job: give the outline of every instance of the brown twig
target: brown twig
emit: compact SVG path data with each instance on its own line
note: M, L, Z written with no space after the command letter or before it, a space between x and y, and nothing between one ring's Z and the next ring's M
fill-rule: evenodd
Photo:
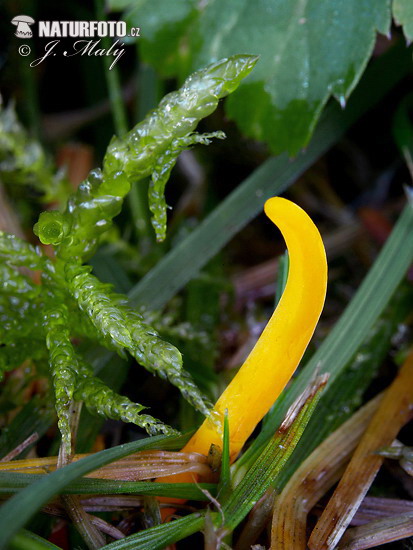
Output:
M35 443L39 438L38 434L36 432L32 434L10 452L2 458L1 457L0 462L6 462L11 461L17 456L22 453L25 449L33 443Z
M159 476L172 476L178 473L191 472L206 478L211 474L211 470L207 463L207 458L197 453L188 453L161 451L143 451L114 462L86 475L85 477L131 481L150 479ZM55 470L57 465L57 457L17 460L9 462L0 462L0 471L40 474L48 473ZM76 461L89 455L74 455L71 461Z
M409 537L413 535L413 512L379 520L357 527L350 529L346 532L337 548L340 550L364 550L370 548L375 548L378 546Z
M107 522L100 518L89 514L87 514L88 519L92 525L100 531L108 535L117 540L125 537L125 534L121 531ZM65 508L57 505L51 505L45 506L42 511L51 515L59 517L66 517L67 515ZM83 499L81 502L83 506Z
M398 516L408 512L413 514L413 501L403 499L399 499L375 497L365 497L361 505L352 521L352 526L359 526L374 521L394 516Z

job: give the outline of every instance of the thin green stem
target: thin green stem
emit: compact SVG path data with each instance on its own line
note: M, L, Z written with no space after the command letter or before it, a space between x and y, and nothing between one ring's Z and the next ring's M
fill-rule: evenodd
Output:
M138 183L133 185L128 195L128 203L132 216L134 230L139 244L140 251L144 256L149 252L154 242L154 235L150 221L147 197L148 191L147 179ZM142 120L149 111L156 107L160 94L160 82L154 70L138 61L137 71L138 89L137 99L135 107L136 120ZM137 46L136 58L139 60L138 44Z
M127 117L122 94L118 69L116 65L111 66L112 62L110 56L103 55L103 61L105 69L105 76L107 83L112 114L116 133L120 136L125 134L128 129ZM97 19L103 21L107 19L104 7L104 0L95 0L96 11ZM101 38L103 48L107 50L109 49L111 45L110 37L106 36Z
M146 180L133 183L130 191L127 197L128 202L128 206L131 212L134 231L139 244L139 249L142 254L146 255L152 247L154 240L154 234L151 227L147 199L148 185Z

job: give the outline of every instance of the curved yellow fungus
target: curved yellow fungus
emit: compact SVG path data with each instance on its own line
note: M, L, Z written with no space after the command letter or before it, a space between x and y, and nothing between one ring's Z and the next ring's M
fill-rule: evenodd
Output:
M213 414L223 419L226 409L228 412L230 435L230 451L231 461L235 460L247 439L257 425L274 403L294 373L312 336L324 305L327 282L327 266L325 250L318 230L310 218L299 206L288 200L277 197L268 200L265 205L265 213L280 230L286 242L289 254L289 272L286 287L279 303L258 341L239 371L218 400L214 407ZM212 443L222 447L222 431L209 419L207 418L182 451L187 452L196 452L207 455Z

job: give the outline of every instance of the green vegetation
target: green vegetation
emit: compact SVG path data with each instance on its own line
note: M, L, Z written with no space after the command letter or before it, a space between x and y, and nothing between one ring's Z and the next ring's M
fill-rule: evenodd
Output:
M24 2L18 10L39 19L70 20L120 19L142 30L139 38L125 37L125 54L109 72L107 60L97 56L51 57L33 68L29 63L40 56L48 39L33 37L28 58L17 54L22 42L4 22L3 35L8 38L0 116L0 366L2 390L0 394L0 485L0 547L14 549L89 548L161 550L169 545L210 549L273 547L265 526L270 525L277 494L312 452L372 397L389 386L411 349L413 291L409 269L413 261L413 209L402 188L413 177L412 66L413 14L409 0L353 0L346 2L210 1L174 0L165 11L166 0L98 0L93 10L79 3L54 9L47 0L32 8ZM214 448L207 458L178 453L205 417L217 422L210 409L252 347L285 286L289 265L280 239L259 218L265 199L285 192L311 215L324 236L330 265L330 284L321 324L293 380L258 427L233 465L229 465L229 417L224 422L222 449ZM394 467L386 479L379 476L372 489L394 517L393 498L408 501L409 494ZM73 160L59 161L72 139L80 143ZM413 535L406 527L391 548L401 550ZM17 15L11 1L0 8L5 23ZM172 483L168 475L191 471L195 477ZM67 86L71 78L83 103L79 106ZM382 545L389 542L386 526L378 525ZM163 522L172 512L181 517ZM95 159L84 160L90 148Z

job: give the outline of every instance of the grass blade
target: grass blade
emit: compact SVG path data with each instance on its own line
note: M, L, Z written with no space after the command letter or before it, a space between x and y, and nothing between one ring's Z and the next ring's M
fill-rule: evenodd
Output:
M23 529L14 536L9 546L10 550L61 550L60 547L53 544L39 536L27 530Z
M229 428L229 423L228 414L226 414L224 420L223 442L222 457L221 468L220 481L218 486L218 490L220 493L224 492L226 488L230 485L231 476L230 471L230 451Z
M180 519L151 528L145 530L110 544L104 547L105 550L162 550L169 545L174 543L195 533L201 529L204 523L204 516L200 514L195 513Z
M276 479L289 459L313 413L321 395L321 391L327 382L328 377L324 375L316 379L292 406L285 419L276 434L269 442L261 454L235 488L222 502L222 512L225 519L225 529L233 530L245 517L256 503L270 487L274 485Z
M62 489L60 494L95 495L102 494L106 495L125 494L148 495L203 501L209 501L208 497L202 490L206 490L214 496L216 493L217 485L209 483L202 484L184 483L164 483L142 482L131 482L107 480L91 478L85 478L80 480L71 482ZM5 472L0 474L0 494L13 494L48 476L36 474L26 474Z

